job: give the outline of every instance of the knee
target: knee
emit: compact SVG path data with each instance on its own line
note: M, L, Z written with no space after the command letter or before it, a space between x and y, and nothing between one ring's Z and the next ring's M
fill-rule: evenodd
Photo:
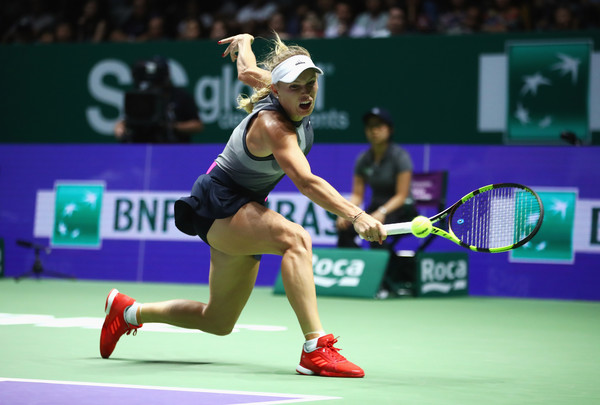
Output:
M232 333L235 325L235 323L223 322L215 322L210 328L209 330L205 330L206 332L219 336L224 336L228 335Z
M284 241L286 251L292 250L298 252L298 253L303 252L307 254L312 254L312 241L310 235L304 228L296 224L292 224L286 229Z
M211 333L218 336L226 336L232 333L233 329L233 327L224 327L220 328L215 328Z

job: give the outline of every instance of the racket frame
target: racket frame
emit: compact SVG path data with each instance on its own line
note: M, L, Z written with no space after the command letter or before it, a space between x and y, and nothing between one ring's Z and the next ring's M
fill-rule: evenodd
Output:
M533 195L536 199L540 208L539 217L535 227L526 237L514 244L506 246L493 248L484 248L470 245L462 241L456 236L452 230L452 220L448 221L448 231L434 226L432 228L431 234L443 237L463 247L473 251L491 253L496 253L503 252L517 248L523 245L532 239L539 230L542 224L544 215L544 208L540 198L531 188L517 183L495 183L477 189L467 194L451 206L447 208L443 211L429 218L432 224L442 221L447 218L451 219L453 215L460 206L477 195L490 190L494 189L511 187L520 189ZM412 233L411 226L411 222L403 222L405 223L386 224L384 227L388 235L403 234Z

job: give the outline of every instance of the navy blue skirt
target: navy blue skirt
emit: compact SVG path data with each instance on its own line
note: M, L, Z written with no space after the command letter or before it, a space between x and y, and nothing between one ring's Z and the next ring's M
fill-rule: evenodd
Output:
M175 224L180 231L191 236L198 236L208 244L207 234L215 219L227 218L232 216L244 205L253 201L265 205L266 195L259 194L245 188L236 183L218 166L214 166L209 173L199 176L192 188L190 196L181 198L175 202Z

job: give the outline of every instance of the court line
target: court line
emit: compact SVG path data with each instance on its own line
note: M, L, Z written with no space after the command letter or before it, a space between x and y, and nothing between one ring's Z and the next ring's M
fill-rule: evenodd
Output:
M239 404L248 405L260 405L283 404L340 399L344 399L340 397L320 396L314 395L277 393L244 391L207 389L178 387L152 386L119 384L80 382L74 381L47 380L37 379L27 379L0 377L0 383L7 382L49 384L68 386L79 386L127 389L152 390L163 391L215 394L251 397L249 396L282 398L288 398L282 400L251 402L239 402ZM0 390L0 398L2 398L2 390ZM33 391L26 390L34 395ZM233 405L236 403L228 403Z
M57 327L64 328L68 327L90 329L101 329L104 318L98 317L56 317L52 315L38 314L24 314L0 313L0 326L9 326L30 325L38 327ZM247 331L268 332L277 332L286 331L288 328L284 326L272 325L244 324L236 324L232 332L233 333L241 332L243 330ZM157 323L145 325L143 331L148 332L190 333L206 333L199 330L179 328L171 325Z

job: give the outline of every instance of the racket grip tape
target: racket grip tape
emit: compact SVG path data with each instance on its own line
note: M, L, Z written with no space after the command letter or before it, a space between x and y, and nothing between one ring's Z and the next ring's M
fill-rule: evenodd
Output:
M388 235L407 234L408 234L412 233L411 226L411 222L403 222L401 223L385 224L384 227Z
M384 224L383 226L386 231L388 235L407 234L408 234L412 233L411 226L411 222L406 222L402 223ZM361 236L360 237L361 239L365 239Z

